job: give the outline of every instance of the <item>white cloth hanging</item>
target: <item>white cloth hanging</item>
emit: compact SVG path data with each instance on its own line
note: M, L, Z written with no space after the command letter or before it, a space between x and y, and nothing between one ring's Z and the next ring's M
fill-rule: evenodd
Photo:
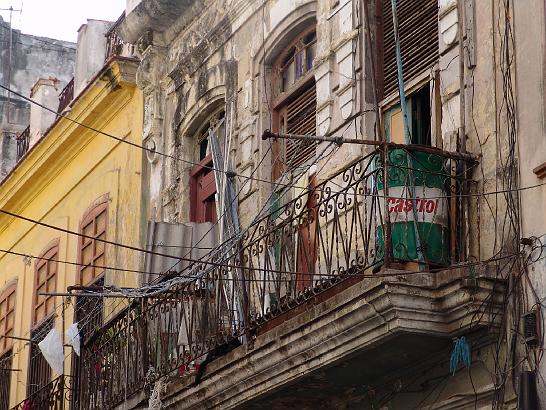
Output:
M58 374L61 375L64 373L64 355L63 342L61 336L57 330L53 328L38 345L45 359L53 370Z
M67 330L68 342L73 348L75 353L79 356L80 356L80 345L81 341L79 332L78 327L78 323L73 323Z

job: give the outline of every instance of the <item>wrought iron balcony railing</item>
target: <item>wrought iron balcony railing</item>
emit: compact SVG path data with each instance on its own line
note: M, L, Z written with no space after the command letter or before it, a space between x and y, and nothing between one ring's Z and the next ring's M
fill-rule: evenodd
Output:
M42 388L38 390L29 397L14 407L13 410L62 410L65 406L65 404L69 398L68 391L69 391L65 385L65 376L61 375Z
M59 104L57 112L62 113L66 107L70 104L74 97L74 78L72 78L62 91L59 96Z
M111 408L147 385L156 377L185 372L208 353L224 346L242 343L283 320L292 309L327 291L331 294L341 282L358 280L363 276L393 265L407 269L453 265L466 259L468 217L467 191L471 185L466 178L471 164L460 156L429 148L385 145L317 185L310 177L309 188L291 186L275 194L271 202L272 212L256 221L242 236L226 242L201 264L196 264L172 279L168 290L137 299L90 339L83 348L81 374L81 399L83 408Z
M123 13L106 34L107 39L106 48L106 54L105 61L107 61L111 58L115 56L124 56L128 57L133 55L134 49L133 45L124 42L117 32L118 28L125 18L125 13Z
M30 142L30 126L28 126L17 138L16 140L17 144L17 161L18 161L25 155L29 148Z

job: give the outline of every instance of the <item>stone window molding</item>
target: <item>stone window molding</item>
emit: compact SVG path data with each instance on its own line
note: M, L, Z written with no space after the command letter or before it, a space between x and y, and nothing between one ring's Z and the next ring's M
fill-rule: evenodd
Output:
M317 127L317 94L314 65L316 54L317 35L315 22L309 22L308 26L291 38L286 47L276 58L273 65L271 82L273 86L273 96L271 105L273 109L272 128L275 132L305 135L315 135ZM316 148L316 141L300 141L284 139L274 141L272 147L272 178L277 180L286 170L293 170L305 163L315 156Z

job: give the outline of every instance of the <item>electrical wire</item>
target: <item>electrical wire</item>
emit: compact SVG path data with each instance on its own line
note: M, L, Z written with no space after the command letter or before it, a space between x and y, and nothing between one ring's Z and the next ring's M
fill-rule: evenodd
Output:
M65 119L93 132L100 134L122 143L126 144L144 151L195 166L196 165L201 167L201 168L226 174L229 176L235 176L242 179L246 179L269 184L279 187L306 189L308 188L291 184L287 184L279 181L274 181L245 175L229 171L221 170L212 166L201 165L201 164L173 155L160 152L153 148L148 148L142 145L100 130L69 117L65 114L59 113L55 110L48 107L5 86L0 84L0 88L10 92L24 100L56 115L61 118ZM362 194L354 194L358 196ZM332 132L328 134L329 136Z

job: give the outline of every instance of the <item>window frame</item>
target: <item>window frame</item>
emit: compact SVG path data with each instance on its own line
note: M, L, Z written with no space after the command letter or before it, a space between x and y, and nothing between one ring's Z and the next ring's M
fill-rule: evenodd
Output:
M26 391L27 397L31 397L52 382L52 370L51 368L45 359L37 343L31 343L29 353ZM33 327L31 331L31 340L36 340L38 336L43 337L49 333L55 326L55 317L52 315L41 321L38 325ZM37 384L32 382L38 382Z
M104 238L106 241L108 233L109 211L109 203L110 201L109 194L105 194L93 203L86 211L80 220L79 229L80 234L84 234L84 230L89 224L93 223L93 236L94 240L83 236L79 236L78 243L78 283L83 286L87 286L95 282L104 276L106 270L101 268L92 267L92 272L90 280L84 283L84 269L90 265L96 265L96 260L102 256L104 261L102 265L106 265L106 246L105 242L101 253L97 254L97 243L101 243L96 238L104 234ZM106 214L104 227L104 231L97 233L96 229L97 227L96 223L98 216L104 213ZM84 265L83 254L88 245L92 247L92 259L90 263Z
M0 356L2 356L8 352L12 347L13 344L12 339L5 338L4 336L8 335L10 331L14 333L15 327L15 316L17 296L17 280L7 283L3 288L0 293L0 308L5 302L7 306L5 313L0 317L0 321L3 321L3 328L0 327ZM13 324L11 328L8 328L8 322L7 318L10 313L14 316ZM9 304L9 299L12 295L14 300L12 309L10 311Z
M423 72L405 84L406 99L409 99L427 85L429 87L430 103L430 122L431 134L430 138L431 146L442 147L442 134L441 130L442 112L442 106L440 88L440 80L438 64L437 64L429 70ZM396 90L379 102L379 106L381 115L382 129L384 135L387 124L385 122L387 114L395 107L400 104L399 92Z
M317 36L316 23L305 29L297 34L278 56L274 61L272 67L272 78L273 100L273 108L276 109L280 106L286 104L285 100L290 98L292 96L300 89L305 87L308 82L313 78L314 80L314 68L313 64L310 68L306 68L305 73L291 84L288 89L284 90L282 88L282 70L283 62L288 56L292 48L297 48L297 45L308 35L313 32L315 32L315 40L304 47L306 49L311 45L317 43ZM305 59L307 61L307 55Z
M198 128L193 137L195 156L197 160L195 165L190 169L190 209L189 218L190 222L199 223L205 223L207 222L216 223L218 219L215 198L214 199L214 205L206 205L207 200L216 195L217 192L215 170L209 169L214 166L212 153L207 154L201 159L201 145L203 141L208 140L211 129L220 129L223 121L225 131L226 119L225 107L223 106L214 110L210 115L206 116L202 126ZM199 184L205 180L206 189L202 189ZM214 217L207 217L209 212L214 212ZM211 123L216 120L215 124Z
M58 263L60 239L55 239L44 249L35 262L33 288L33 300L32 325L32 329L38 328L46 321L54 316L56 308L56 303L53 296L43 296L43 302L39 302L40 296L38 292L39 288L44 284L47 292L49 282L52 278L54 281L54 288L56 292L57 282L59 263ZM46 266L46 277L44 282L39 282L39 269L44 266ZM38 319L38 308L44 305L44 316ZM53 274L49 272L49 261L54 261L55 269ZM47 307L49 300L53 300L53 308L51 312L48 312Z
M312 33L315 35L315 39L304 47L305 51L312 45L317 43L317 26L315 22L312 25L299 32L287 45L274 61L272 65L272 74L271 83L273 91L272 105L273 111L271 129L276 133L281 132L283 127L281 123L286 116L288 106L302 94L315 87L315 105L316 103L316 82L314 64L307 68L307 53L304 57L304 65L307 69L302 76L298 78L285 90L282 89L282 69L285 65L284 63L294 47ZM271 169L271 176L274 181L278 180L287 169L287 167L283 160L286 156L287 148L287 140L274 140L272 144L271 156L272 160ZM292 165L291 170L295 170L300 164ZM316 120L316 105L315 107L315 122ZM307 163L306 159L303 163Z

